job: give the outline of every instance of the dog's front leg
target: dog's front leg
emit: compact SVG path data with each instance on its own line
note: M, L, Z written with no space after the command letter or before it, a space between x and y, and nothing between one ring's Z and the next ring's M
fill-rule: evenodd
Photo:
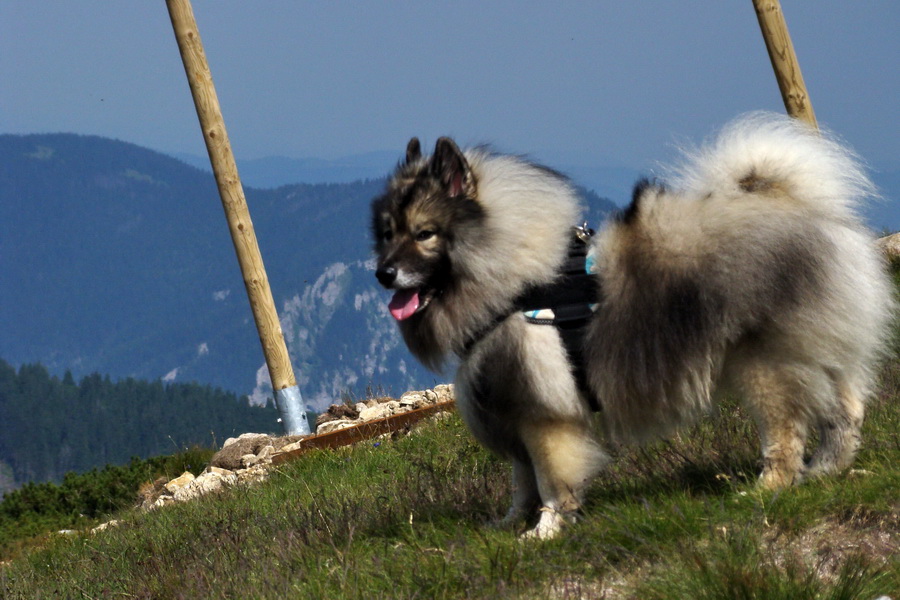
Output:
M512 504L507 513L496 525L503 527L513 526L521 520L529 517L535 513L541 502L533 467L530 461L525 461L514 459L512 463Z
M548 539L556 536L565 524L573 522L581 506L584 490L606 461L607 456L593 438L585 423L562 421L548 421L530 424L523 427L522 438L532 460L534 475L541 501L540 513L537 525L524 536L529 538Z

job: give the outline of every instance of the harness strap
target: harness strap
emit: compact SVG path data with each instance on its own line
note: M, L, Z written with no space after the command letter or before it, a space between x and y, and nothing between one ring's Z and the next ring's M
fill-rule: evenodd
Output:
M579 389L587 400L592 412L599 412L601 408L598 398L591 392L588 383L583 349L585 336L585 329L587 325L587 318L573 327L559 322L556 326L562 340L572 367L574 376Z
M523 312L527 321L533 324L555 326L559 332L578 386L594 412L600 411L599 401L590 391L587 381L583 348L585 332L598 296L597 278L588 272L587 265L588 242L593 231L583 226L573 228L573 236L570 242L568 255L560 269L560 277L549 284L528 288L514 301L512 312ZM491 331L512 313L506 313L499 316L469 339L464 346L464 353L469 353L474 345Z

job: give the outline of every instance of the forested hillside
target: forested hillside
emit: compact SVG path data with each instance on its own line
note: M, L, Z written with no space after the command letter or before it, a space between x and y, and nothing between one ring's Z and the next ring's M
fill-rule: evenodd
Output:
M143 458L172 453L190 446L221 444L227 437L246 432L278 432L277 412L271 404L264 407L251 406L233 393L198 384L149 382L129 378L119 381L97 374L88 375L77 383L69 372L61 378L53 376L41 365L24 365L17 370L0 359L0 493L29 481L60 480L67 471L81 472L109 464L125 464L134 456Z

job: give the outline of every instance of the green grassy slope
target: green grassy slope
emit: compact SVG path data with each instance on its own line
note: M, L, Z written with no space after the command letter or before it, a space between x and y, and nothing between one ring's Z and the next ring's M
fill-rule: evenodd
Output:
M870 406L862 451L852 474L805 484L778 494L759 491L754 485L758 467L755 431L744 414L734 406L669 443L623 454L591 489L583 519L552 542L522 542L515 531L494 529L489 523L503 515L510 491L507 466L486 453L470 437L456 415L423 426L412 435L395 441L372 442L344 450L315 452L275 470L269 481L143 515L126 512L122 526L97 534L51 538L44 547L0 567L0 590L5 598L65 597L288 598L858 598L867 600L900 593L900 363L885 368L883 389Z

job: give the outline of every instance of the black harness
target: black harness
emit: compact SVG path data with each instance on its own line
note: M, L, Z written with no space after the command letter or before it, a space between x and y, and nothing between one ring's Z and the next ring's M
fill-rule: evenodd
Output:
M513 312L523 312L527 322L538 325L551 325L556 327L566 350L578 386L594 412L601 410L598 400L589 390L583 350L586 329L599 296L597 277L588 272L587 257L590 239L594 232L585 225L573 228L567 257L560 269L560 275L551 283L526 289L514 302L511 312L500 316L468 340L463 350L467 355L475 345Z

